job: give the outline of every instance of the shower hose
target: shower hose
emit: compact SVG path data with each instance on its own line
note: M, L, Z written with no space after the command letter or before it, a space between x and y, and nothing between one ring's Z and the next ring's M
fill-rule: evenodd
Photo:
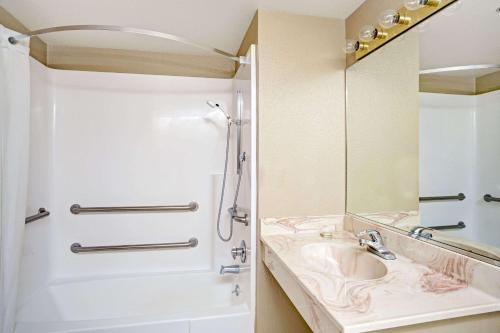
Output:
M227 128L226 144L225 157L224 169L222 186L217 219L217 233L219 237L222 241L227 242L232 239L233 231L233 218L231 217L229 230L229 234L226 238L222 233L221 228L221 222L222 210L224 198L226 183L228 167L229 148L231 129L231 124L229 121ZM232 213L236 212L237 207L237 203L242 175L242 168L238 175L237 185L232 207Z

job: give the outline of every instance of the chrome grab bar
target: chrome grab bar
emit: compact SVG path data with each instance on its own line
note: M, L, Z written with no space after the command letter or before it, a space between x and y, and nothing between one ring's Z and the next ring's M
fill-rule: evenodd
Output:
M194 237L185 242L166 243L146 244L118 245L106 246L83 246L79 243L73 243L70 248L71 252L75 253L88 252L95 252L118 251L127 251L150 250L179 249L184 248L195 248L198 244L198 240Z
M189 204L185 205L156 206L129 206L107 207L82 207L78 204L73 204L70 208L71 213L75 214L86 213L110 213L115 212L119 213L136 212L175 212L196 211L199 207L198 203L194 202L190 202Z
M466 228L466 226L464 222L460 221L455 225L449 225L433 226L427 227L434 230L444 230L461 229Z
M419 201L421 202L426 201L436 201L455 200L461 201L467 198L466 197L464 194L465 193L459 193L458 195L454 196L437 196L423 197L419 197Z
M25 224L27 224L45 217L50 215L50 212L48 211L44 208L39 208L38 213L36 214L25 218Z
M500 198L496 197L491 196L493 195L487 194L485 195L484 195L483 199L485 200L483 201L490 202L500 202Z

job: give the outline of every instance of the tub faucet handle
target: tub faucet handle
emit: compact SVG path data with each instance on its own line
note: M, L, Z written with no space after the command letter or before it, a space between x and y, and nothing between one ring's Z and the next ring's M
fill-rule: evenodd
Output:
M242 240L240 244L240 247L233 247L231 251L232 258L235 259L238 257L240 257L241 262L244 263L246 262L247 256L247 249L246 244L244 240Z

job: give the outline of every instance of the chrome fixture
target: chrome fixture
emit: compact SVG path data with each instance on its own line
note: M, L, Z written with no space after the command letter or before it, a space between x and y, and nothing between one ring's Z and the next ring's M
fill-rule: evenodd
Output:
M156 206L128 206L106 207L82 207L78 204L73 204L70 208L71 213L75 214L86 213L109 213L114 212L118 213L137 212L179 212L196 211L199 207L198 203L194 202L190 202L189 204L185 205Z
M246 246L246 244L244 240L242 240L240 244L240 247L233 247L231 251L232 258L235 259L238 257L240 257L241 262L244 263L246 262L247 258L247 254L248 250Z
M75 253L88 252L96 252L119 251L127 251L150 250L163 250L172 249L193 248L198 245L198 240L194 237L185 242L164 243L148 244L120 245L104 246L83 246L78 243L73 243L70 248L71 252Z
M241 176L243 163L246 159L246 152L241 153L242 143L242 131L243 109L243 97L242 93L239 89L237 92L237 109L238 119L236 124L237 126L237 151L236 155L237 159L237 174Z
M453 225L444 225L432 226L428 227L429 229L436 230L448 230L463 229L467 227L463 221L459 221L457 224Z
M248 226L249 222L248 219L248 215L247 213L243 213L243 215L239 215L237 206L235 207L233 206L228 209L229 214L231 215L231 219L236 222L244 224L246 226Z
M185 38L171 34L155 31L135 28L110 25L70 25L66 26L58 26L36 30L26 34L21 34L9 37L8 41L14 45L23 40L35 36L37 36L49 33L69 31L104 31L121 32L158 38L169 40L177 42L204 50L242 64L247 64L248 62L245 57L238 57L224 51L208 46L197 43Z
M463 221L459 221L456 225L442 225L426 227L424 226L418 226L414 227L409 231L408 235L416 239L422 238L427 239L431 239L433 238L432 231L437 230L450 230L463 229L467 227Z
M217 233L220 239L225 242L231 240L233 233L234 222L241 222L248 226L247 215L242 216L238 215L237 203L243 171L243 164L246 160L246 153L241 151L242 122L243 110L243 97L241 91L237 91L238 120L233 122L229 114L222 109L219 103L216 103L211 101L207 101L207 104L213 108L217 108L224 113L228 121L227 127L226 142L225 159L221 193L219 204L216 224L217 226ZM237 125L237 172L238 178L232 206L229 211L231 215L229 235L226 237L222 235L221 229L222 209L224 201L225 190L228 170L229 148L231 133L231 127L233 123Z
M426 239L430 239L433 237L432 233L433 229L429 228L430 227L416 226L411 229L408 234L411 237L417 239L422 238Z
M45 217L50 215L50 212L48 211L44 208L39 208L38 213L36 214L25 218L25 224L27 224Z
M423 197L419 197L419 201L421 202L426 201L439 201L456 200L461 201L466 199L466 195L465 197L464 193L458 193L458 195L454 196L437 196Z
M390 251L384 246L382 237L378 231L374 230L366 230L359 232L356 236L359 240L360 246L367 246L368 251L384 259L388 260L392 260L396 259L395 254ZM367 235L371 238L368 240L361 237Z
M248 266L233 265L229 265L225 266L226 265L221 265L220 270L220 275L229 274L239 274L242 272L244 272L250 270L250 267Z
M222 112L227 119L230 125L231 123L232 125L232 119L230 115L219 105L221 104L211 101L207 101L206 103L212 108L217 109Z
M239 284L236 284L234 290L233 289L232 294L236 295L234 296L239 296L240 294L241 293Z
M485 195L484 195L483 199L485 200L483 201L490 202L500 202L500 198L496 197L491 196L493 195L487 194Z

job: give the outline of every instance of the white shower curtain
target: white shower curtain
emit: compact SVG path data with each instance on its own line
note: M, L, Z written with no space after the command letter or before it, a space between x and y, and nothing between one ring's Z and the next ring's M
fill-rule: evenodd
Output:
M24 232L24 225L27 188L29 145L29 115L30 107L29 50L26 41L13 46L7 41L8 37L19 33L7 29L0 25L0 165L0 333L10 333L14 331L15 322L17 287Z

